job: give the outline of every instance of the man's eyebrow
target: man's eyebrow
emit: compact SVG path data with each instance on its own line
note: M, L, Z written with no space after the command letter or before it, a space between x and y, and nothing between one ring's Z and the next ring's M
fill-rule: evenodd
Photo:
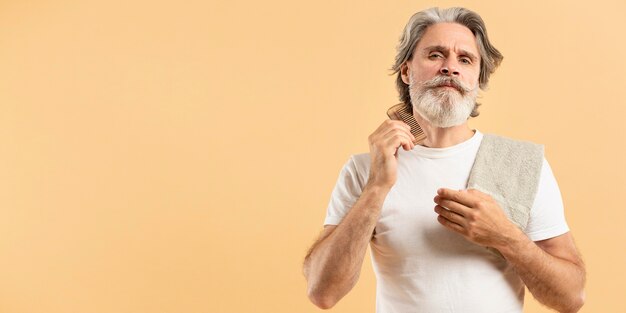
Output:
M449 48L439 45L433 45L435 46L430 46L425 48L425 50L429 53L433 51L439 51L443 52L447 54L449 52ZM474 54L466 50L462 49L460 49L461 54L469 57L474 61L478 60L478 57Z
M466 55L473 61L475 61L479 59L476 55L466 50L460 49L460 52L465 55Z
M449 49L446 47L439 45L433 45L435 46L430 46L425 48L425 50L429 52L436 51L448 52Z

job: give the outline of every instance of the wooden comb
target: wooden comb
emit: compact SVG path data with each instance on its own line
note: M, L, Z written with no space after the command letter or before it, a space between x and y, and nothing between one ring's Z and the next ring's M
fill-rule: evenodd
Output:
M404 103L400 103L391 107L387 110L387 114L390 119L403 121L409 125L411 129L411 133L416 139L412 142L416 145L420 144L426 139L426 135L420 127L414 117L409 110L409 106Z

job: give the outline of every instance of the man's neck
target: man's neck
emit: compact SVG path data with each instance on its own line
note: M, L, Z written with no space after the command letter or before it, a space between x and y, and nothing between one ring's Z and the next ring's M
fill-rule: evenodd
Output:
M426 135L426 139L420 144L430 148L443 148L453 146L463 142L471 138L475 132L469 128L469 126L467 122L456 126L445 128L434 127L419 114L414 113L414 117Z

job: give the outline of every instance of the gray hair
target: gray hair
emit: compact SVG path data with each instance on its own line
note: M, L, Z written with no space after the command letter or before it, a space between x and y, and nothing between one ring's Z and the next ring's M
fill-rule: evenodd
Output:
M434 24L443 22L456 23L467 27L475 36L481 60L480 64L479 85L482 90L486 89L490 76L500 64L503 58L502 54L491 44L488 38L485 24L481 17L476 13L465 8L457 7L442 9L436 7L415 13L409 20L405 27L399 43L396 49L397 53L395 59L395 63L391 69L393 71L392 75L397 73L396 83L400 100L412 110L409 87L403 80L400 72L402 64L411 60L418 41L422 38L428 27ZM476 105L470 116L475 117L479 115L477 108L480 104L476 103Z

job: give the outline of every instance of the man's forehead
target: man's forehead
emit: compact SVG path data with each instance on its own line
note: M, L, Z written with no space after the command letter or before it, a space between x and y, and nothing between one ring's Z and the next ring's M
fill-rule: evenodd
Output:
M478 55L478 48L475 36L473 34L467 27L456 23L438 23L428 27L423 36L419 41L416 49L423 50L434 47L443 47L457 51L461 51L461 50Z

